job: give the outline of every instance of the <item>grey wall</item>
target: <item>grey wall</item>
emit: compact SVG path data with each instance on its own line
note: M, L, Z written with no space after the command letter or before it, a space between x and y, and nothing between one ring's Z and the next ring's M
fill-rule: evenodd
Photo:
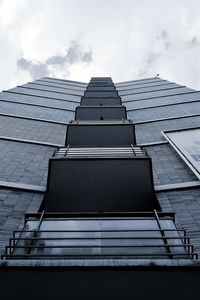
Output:
M67 125L58 124L60 122L67 123L74 118L75 112L75 108L79 103L85 88L85 84L80 85L73 82L46 79L39 81L40 85L25 85L26 88L18 87L11 90L0 93L0 181L11 183L16 183L32 185L42 187L46 186L48 166L48 162L53 153L56 148L54 144L64 145ZM43 193L32 192L8 188L6 189L0 185L0 254L3 253L10 237L13 231L22 227L25 213L30 212L37 212L44 197ZM18 140L9 141L9 138L26 140L25 144ZM49 145L32 144L31 142L49 143ZM57 86L60 93L57 93ZM7 138L7 140L2 139L2 137Z
M128 117L135 122L152 121L135 125L137 143L152 143L166 141L160 131L172 130L191 127L197 127L200 123L200 116L195 116L185 117L191 114L200 114L200 93L186 88L177 88L175 84L168 82L170 87L175 87L172 89L162 89L167 87L167 81L154 78L155 79L145 81L128 83L123 85L123 89L131 89L129 95L121 97L123 104L127 107L128 113ZM178 226L186 229L196 250L200 253L200 188L193 188L186 190L180 190L157 193L158 200L163 210L176 212ZM152 158L153 166L153 173L155 185L177 184L185 182L197 181L198 179L170 145L171 144L165 144L144 147ZM174 116L174 119L170 120L156 121L160 118L169 118ZM160 86L163 91L152 91L156 84L158 90ZM140 85L143 84L143 90L133 89ZM122 86L118 85L117 89L121 90ZM182 115L186 118L176 118ZM141 93L135 94L138 90Z

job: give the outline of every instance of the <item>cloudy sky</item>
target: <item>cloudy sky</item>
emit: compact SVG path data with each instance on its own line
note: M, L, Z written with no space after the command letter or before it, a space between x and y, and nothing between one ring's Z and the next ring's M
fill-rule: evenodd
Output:
M194 0L86 0L0 0L0 89L5 89L44 76L51 76L88 82L91 76L112 76L114 82L155 76L159 74L163 78L200 90L200 0Z

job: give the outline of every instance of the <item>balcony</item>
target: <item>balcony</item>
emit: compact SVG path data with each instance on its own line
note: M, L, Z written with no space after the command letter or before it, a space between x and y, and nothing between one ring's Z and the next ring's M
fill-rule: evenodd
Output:
M118 120L127 119L126 109L125 107L121 105L122 106L79 106L76 108L75 119L78 120Z
M48 212L97 212L104 211L102 212L148 211L155 208L160 209L158 202L155 196L153 183L151 159L148 156L140 147L131 146L125 147L77 147L67 146L55 151L54 156L49 161L49 165L47 191L45 198L45 210Z
M99 86L95 86L97 87L89 85L88 86L86 90L87 91L102 91L100 92L109 91L116 91L116 89L114 85L113 84L110 86L105 86L107 85Z
M14 231L2 259L88 259L179 259L193 259L197 258L197 254L195 253L185 230L178 230L175 224L174 213L154 212L144 213L120 213L98 214L60 214L56 213L50 214L45 212L25 215L25 219L24 228L20 231Z
M89 84L92 82L112 82L112 78L110 77L91 77L90 83Z
M99 106L108 105L112 106L116 105L120 105L122 104L121 99L120 97L106 97L102 98L98 97L82 97L81 99L81 103L79 104L86 106Z
M114 85L112 81L92 81L94 82L90 82L88 86L89 87L113 87Z
M107 97L118 97L118 92L116 91L85 91L84 93L84 97L98 97L102 98Z
M107 146L116 145L120 145L118 146L125 145L136 144L134 124L130 120L114 121L80 121L72 121L68 124L67 128L65 145L87 146L96 145L109 145Z

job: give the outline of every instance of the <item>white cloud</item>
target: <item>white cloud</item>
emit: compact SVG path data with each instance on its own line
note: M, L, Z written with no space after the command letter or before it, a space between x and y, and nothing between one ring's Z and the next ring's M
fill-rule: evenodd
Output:
M28 71L30 75L33 80L41 77L50 76L55 77L58 73L59 68L61 72L63 69L66 75L70 76L70 69L71 65L83 63L84 65L90 63L92 60L92 53L91 51L85 52L81 49L80 45L76 42L72 41L71 45L69 47L64 54L56 55L50 57L43 61L33 60L28 60L23 57L17 60L17 66L19 71L24 71L24 70Z
M106 0L99 1L91 0L33 0L4 0L0 5L0 66L0 82L1 88L6 88L29 80L33 77L48 73L53 76L62 77L75 80L88 81L91 76L112 76L115 81L120 81L153 76L159 73L161 77L196 88L200 88L200 19L199 14L200 4L199 0L175 0L156 0L152 1L146 0L126 0L122 1ZM73 42L79 46L74 48L71 55L66 56ZM22 57L29 65L21 67L19 72L19 62L23 63Z

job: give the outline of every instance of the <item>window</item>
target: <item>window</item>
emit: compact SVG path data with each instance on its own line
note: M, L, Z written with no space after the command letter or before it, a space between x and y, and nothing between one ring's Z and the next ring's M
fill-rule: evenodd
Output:
M162 133L176 151L182 158L185 162L191 169L198 178L199 180L200 178L200 128L195 128L193 129L188 129L178 130L163 132Z

